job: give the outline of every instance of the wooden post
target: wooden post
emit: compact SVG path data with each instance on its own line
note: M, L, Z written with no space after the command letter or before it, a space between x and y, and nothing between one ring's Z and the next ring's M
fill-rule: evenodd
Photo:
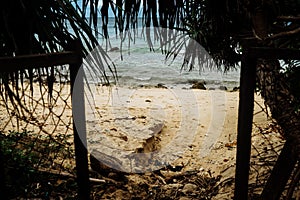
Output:
M246 51L243 56L241 66L240 88L239 99L238 124L237 146L236 161L235 183L234 200L244 200L248 199L248 184L250 165L251 143L252 123L253 119L254 97L255 84L256 74L256 61L253 59L251 59Z
M86 135L86 127L85 112L84 95L83 72L81 68L82 64L82 58L80 50L81 49L81 45L79 41L74 41L70 48L74 51L74 50L78 52L78 57L80 57L81 62L74 64L70 65L71 88L72 100L73 127L74 133L75 156L76 158L76 168L78 187L78 198L81 200L85 200L90 199L89 171L88 170L88 157ZM76 91L76 99L74 99L74 94ZM76 125L74 118L76 114Z

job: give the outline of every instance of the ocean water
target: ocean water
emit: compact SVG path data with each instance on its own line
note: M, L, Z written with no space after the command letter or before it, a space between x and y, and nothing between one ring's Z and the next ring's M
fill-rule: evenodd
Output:
M120 36L115 34L114 19L110 17L109 21L108 28L110 38L107 42L103 37L99 36L99 41L102 48L106 50L109 57L110 57L116 68L118 78L117 83L120 86L127 86L131 87L142 86L155 86L159 84L162 84L168 87L176 87L187 88L191 87L193 81L204 81L207 88L218 88L225 85L228 89L239 86L240 69L236 69L226 72L217 69L216 65L212 64L210 68L203 64L199 65L195 65L194 69L190 71L181 67L184 60L184 49L179 52L174 60L171 58L166 60L166 55L161 53L160 42L154 38L154 29L150 28L151 39L154 47L151 52L145 36L145 28L141 27L141 21L138 22L139 27L124 34L122 42L121 43ZM107 66L103 66L108 76L112 77ZM208 53L204 49L200 49L202 53L209 57ZM99 19L99 31L101 32L102 25ZM178 39L183 33L177 32ZM112 78L111 82L115 82Z

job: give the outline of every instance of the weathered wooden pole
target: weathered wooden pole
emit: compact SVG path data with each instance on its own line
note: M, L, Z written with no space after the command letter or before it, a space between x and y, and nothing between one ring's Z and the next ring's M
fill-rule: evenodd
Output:
M85 200L90 199L89 171L88 170L88 158L86 134L85 113L84 94L83 71L81 68L82 66L82 58L80 50L81 49L81 45L79 41L75 41L70 46L71 50L77 52L79 60L76 64L71 64L70 67L71 86L72 102L73 125L74 135L75 154L76 164L76 168L78 188L78 198L81 200ZM75 98L74 97L75 91L76 93ZM73 119L76 118L76 120Z
M248 55L247 51L244 51L241 66L240 87L239 100L238 123L237 147L236 158L235 186L234 197L235 200L244 200L248 199L248 184L250 165L251 143L252 124L253 120L254 96L255 87L256 67L256 60L252 58Z

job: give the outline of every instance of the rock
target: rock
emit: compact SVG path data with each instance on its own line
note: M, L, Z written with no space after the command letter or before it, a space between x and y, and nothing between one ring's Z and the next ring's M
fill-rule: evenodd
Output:
M193 89L197 89L206 90L206 88L204 84L204 82L196 82L195 84L194 82L191 88Z
M182 190L183 193L185 194L189 194L193 193L197 190L198 186L194 184L188 183L186 184L185 184Z
M164 84L160 83L158 83L156 87L157 88L168 89Z
M215 90L215 88L210 88L207 90Z
M232 90L232 92L239 91L240 87L234 87Z
M220 86L219 89L222 90L227 91L227 87L225 86Z

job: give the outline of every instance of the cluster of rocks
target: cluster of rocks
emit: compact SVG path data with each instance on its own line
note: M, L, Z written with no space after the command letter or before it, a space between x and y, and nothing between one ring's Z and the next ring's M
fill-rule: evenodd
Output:
M190 88L183 87L182 89L191 89L208 90L218 90L234 92L239 91L240 87L235 87L231 90L229 90L226 86L222 85L216 88L217 87L208 87L206 86L206 82L204 81L193 80L188 82L192 85L191 86ZM167 89L169 88L162 83L158 83L158 84L153 87L156 88ZM146 85L139 85L140 88L151 88L154 86Z
M190 89L194 89L207 90L207 89L210 90L216 90L216 89L224 91L228 91L228 88L226 86L222 85L217 88L207 88L206 86L206 82L204 81L190 81L190 82L192 85ZM238 91L239 89L239 87L235 87L230 91L233 92Z

